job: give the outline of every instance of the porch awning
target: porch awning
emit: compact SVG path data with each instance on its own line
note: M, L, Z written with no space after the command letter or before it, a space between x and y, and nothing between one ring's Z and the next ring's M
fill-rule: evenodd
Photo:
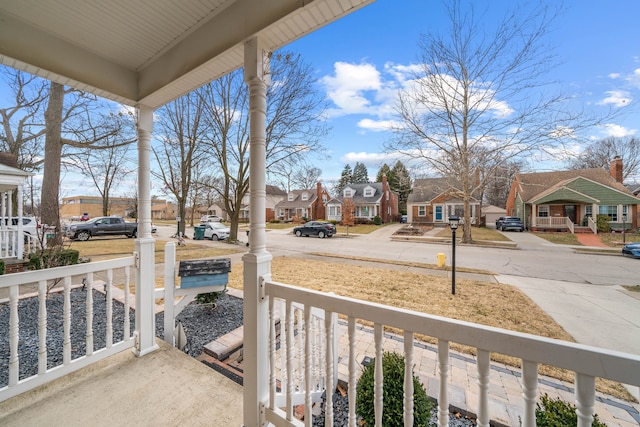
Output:
M554 202L566 204L567 203L592 204L599 204L599 199L579 192L567 187L561 187L547 193L544 193L538 198L531 199L529 203L534 204L551 204Z

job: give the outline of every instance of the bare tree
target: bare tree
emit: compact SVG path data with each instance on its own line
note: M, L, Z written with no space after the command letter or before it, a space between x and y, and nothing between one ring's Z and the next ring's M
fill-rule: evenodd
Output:
M278 163L300 161L305 157L321 149L320 140L328 132L322 117L327 104L314 93L311 68L299 56L287 53L277 53L272 56L270 67L272 83L267 90L266 161L267 171L275 167ZM207 144L213 161L211 172L222 185L216 188L231 220L230 240L237 240L238 223L243 199L249 190L249 127L248 93L241 69L203 86L198 92L206 104L207 112L206 119L210 126Z
M610 163L617 155L623 160L623 180L634 177L640 180L640 140L634 137L624 138L609 137L592 143L583 151L570 161L570 167L573 169L598 168L603 168L609 171Z
M194 174L204 156L203 143L207 128L206 123L202 120L205 109L202 97L194 91L162 107L157 113L161 117L158 135L162 138L162 144L155 146L153 151L160 168L158 176L162 181L166 190L174 196L177 202L180 230L184 233L186 221L186 208L194 178Z
M543 80L544 74L554 63L550 48L545 44L545 37L555 16L544 4L534 5L532 11L522 10L506 14L493 33L483 32L484 24L491 21L475 15L474 3L470 2L468 12L463 12L459 1L446 2L450 27L445 36L432 33L423 36L419 44L420 73L399 97L398 110L402 125L396 129L398 137L386 145L389 150L398 151L412 158L421 160L433 171L458 183L459 196L464 200L464 221L463 242L471 242L471 199L479 194L496 169L509 160L525 153L555 146L577 129L585 126L585 120L578 122L579 115L564 110L564 96L550 95L542 88L549 83Z
M111 206L111 196L112 192L133 170L127 166L130 144L119 145L125 141L133 142L132 136L126 139L125 132L122 132L112 138L106 140L109 148L101 150L86 150L71 156L77 160L76 164L84 176L90 178L102 199L102 214L106 216L110 214Z

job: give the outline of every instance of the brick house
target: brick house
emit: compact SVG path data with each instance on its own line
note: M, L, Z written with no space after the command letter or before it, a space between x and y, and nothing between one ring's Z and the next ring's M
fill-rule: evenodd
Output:
M448 178L427 178L425 179L416 179L411 193L407 202L407 222L414 224L425 224L442 225L447 224L450 216L457 215L462 218L464 215L464 204L461 193L455 181ZM471 203L471 224L480 224L479 216L480 214L480 201L476 198L472 198Z
M327 220L341 221L343 208L346 199L350 199L354 206L354 211L353 215L356 220L363 219L372 221L377 215L381 218L383 222L399 221L398 194L390 189L386 176L382 176L382 182L355 184L349 184L345 187L340 195L331 199L327 204Z
M293 190L289 191L283 199L275 205L275 213L276 217L282 220L290 220L295 217L300 218L305 218L308 220L317 220L326 218L326 205L329 199L329 195L326 189L322 188L322 183L318 182L315 189Z
M622 182L622 159L616 157L611 163L609 172L602 168L523 174L516 174L514 178L506 205L507 215L521 217L530 230L548 230L578 232L597 232L596 215L605 215L609 217L609 224L613 229L636 228L640 226L638 218L638 208L640 201Z

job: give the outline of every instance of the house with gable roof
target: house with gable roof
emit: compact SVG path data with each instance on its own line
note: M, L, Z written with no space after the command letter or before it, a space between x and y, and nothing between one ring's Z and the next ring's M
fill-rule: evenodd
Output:
M514 178L506 205L507 215L521 217L527 228L534 231L549 231L590 232L597 233L597 215L605 215L609 217L609 224L612 229L637 228L640 224L638 217L638 209L640 201L622 182L622 159L616 157L611 163L609 172L602 168L523 174L516 174Z
M448 224L449 217L455 215L459 216L460 218L464 217L464 204L459 186L455 181L449 178L442 177L438 178L415 179L413 189L407 201L407 222L411 224L422 224L443 225ZM472 198L471 203L471 224L479 224L480 202L477 198Z
M356 220L361 219L369 221L373 221L376 216L379 216L383 222L399 221L398 194L390 189L386 176L383 176L382 182L371 183L349 184L343 189L341 195L333 198L327 203L327 220L341 221L345 200L350 199L353 205L354 209L353 215Z
M322 183L318 182L315 189L290 190L284 198L275 205L275 214L277 218L287 221L295 217L300 218L304 218L311 220L325 219L326 215L326 205L329 199L329 195L326 189L322 188Z

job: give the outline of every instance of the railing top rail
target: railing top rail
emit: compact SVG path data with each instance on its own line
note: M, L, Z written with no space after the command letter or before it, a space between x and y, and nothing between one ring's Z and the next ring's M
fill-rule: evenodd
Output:
M640 356L589 346L476 324L355 299L342 296L337 296L272 281L265 281L266 294L273 297L291 300L314 307L364 320L482 349L492 352L513 356L529 361L551 365L592 376L605 378L640 387Z
M34 283L43 280L49 280L69 276L82 275L91 272L101 271L126 267L135 265L136 259L136 254L126 257L109 260L85 263L67 266L50 268L46 269L3 275L0 284L0 288L4 288L19 285Z

